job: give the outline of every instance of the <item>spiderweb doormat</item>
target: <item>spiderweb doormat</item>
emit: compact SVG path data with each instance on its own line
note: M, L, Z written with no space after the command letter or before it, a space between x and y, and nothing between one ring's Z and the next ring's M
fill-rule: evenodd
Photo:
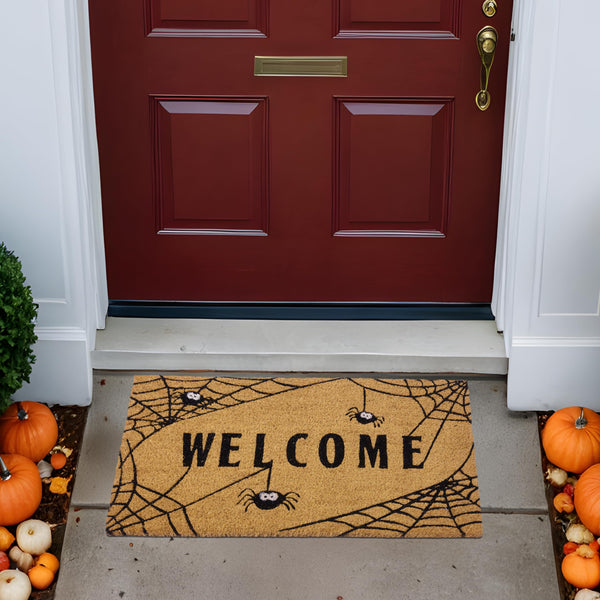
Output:
M255 536L451 537L481 537L482 531L468 389L466 381L344 378L227 378L169 377L135 376L106 525L109 536Z

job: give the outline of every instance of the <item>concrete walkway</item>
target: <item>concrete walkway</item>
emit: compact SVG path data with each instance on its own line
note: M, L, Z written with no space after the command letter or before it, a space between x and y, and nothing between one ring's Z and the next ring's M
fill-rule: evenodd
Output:
M381 540L369 539L229 539L109 538L103 531L133 375L111 372L96 372L93 404L88 419L64 544L55 600L163 599L282 600L422 600L440 599L473 600L558 600L559 596L541 468L536 416L531 413L510 413L506 408L505 378L469 379L475 443L483 517L482 539Z

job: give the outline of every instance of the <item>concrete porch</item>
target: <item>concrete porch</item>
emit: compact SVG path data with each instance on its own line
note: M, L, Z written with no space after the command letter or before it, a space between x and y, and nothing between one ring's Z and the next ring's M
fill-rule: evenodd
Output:
M94 395L86 429L63 550L55 600L91 600L116 598L157 599L175 595L180 599L217 598L236 600L261 598L294 600L315 599L423 600L431 598L465 599L531 599L550 600L559 598L546 501L544 495L536 414L507 411L505 377L497 374L469 376L476 453L483 517L483 538L475 540L261 539L226 539L108 538L103 531L133 373L97 370L94 375Z

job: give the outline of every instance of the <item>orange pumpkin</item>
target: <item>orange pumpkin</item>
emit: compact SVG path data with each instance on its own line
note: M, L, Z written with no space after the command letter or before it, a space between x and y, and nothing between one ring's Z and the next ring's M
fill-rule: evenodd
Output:
M40 504L42 496L42 483L36 464L27 458L16 454L0 455L0 526L17 524L32 516Z
M567 471L579 474L595 463L600 462L600 416L589 408L569 407L558 410L550 416L542 431L542 443L546 456L551 463Z
M43 459L56 443L58 436L58 428L56 420L52 412L45 404L29 401L25 401L11 404L0 419L0 452L26 456L36 463Z
M567 581L576 587L592 589L600 584L600 556L587 545L579 545L576 551L566 555L563 559L561 566L561 570L564 577Z
M35 560L35 565L40 565L44 566L49 569L54 573L58 571L60 563L57 557L51 553L45 552L38 556Z
M0 551L4 552L9 550L15 540L14 536L9 530L4 527L0 527Z
M595 464L586 470L580 477L575 488L574 502L576 511L582 523L593 533L597 536L600 536L600 464Z
M28 576L32 585L35 589L42 590L47 589L53 582L55 575L53 571L46 567L40 564L38 564L28 570Z
M50 462L53 469L59 470L64 467L67 461L66 455L62 452L59 451L52 454Z

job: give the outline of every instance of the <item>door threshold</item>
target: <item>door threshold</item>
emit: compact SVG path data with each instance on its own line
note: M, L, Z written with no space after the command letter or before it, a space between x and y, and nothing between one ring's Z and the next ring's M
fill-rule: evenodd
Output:
M109 300L108 315L117 317L156 318L219 319L305 320L446 320L495 320L489 303L456 303L358 302L205 302Z
M508 364L502 334L497 332L495 322L483 320L465 321L450 320L386 321L280 320L180 319L107 317L106 329L97 332L96 346L92 354L92 368L102 370L153 371L312 372L480 374L506 375Z

